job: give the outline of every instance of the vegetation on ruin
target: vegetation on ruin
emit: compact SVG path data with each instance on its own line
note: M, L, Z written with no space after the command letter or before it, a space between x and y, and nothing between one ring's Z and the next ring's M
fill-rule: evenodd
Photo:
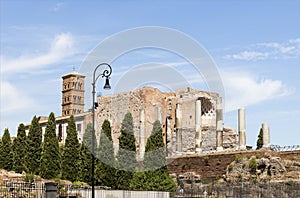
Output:
M255 158L251 158L250 162L249 160L249 164L250 172L253 174L255 174L257 169L257 163Z
M95 176L97 180L97 183L102 186L107 186L112 188L116 188L116 169L114 168L116 164L114 153L113 140L112 142L111 127L109 120L105 120L102 125L102 128L100 138L100 142L97 154L98 163L97 164L95 172Z
M258 149L262 148L263 144L263 134L262 127L260 130L256 144L256 150L258 150Z
M133 124L133 118L131 113L127 113L124 118L121 125L121 134L119 138L119 150L117 156L118 162L117 166L118 166L117 176L118 174L117 187L118 189L122 189L127 190L130 188L130 183L137 164L136 157L136 149L134 133Z
M13 142L13 170L18 173L23 173L21 172L26 171L26 159L27 158L23 157L27 155L27 147L25 127L23 123L21 123L20 125L19 123L18 129L17 136Z
M63 150L61 166L61 173L62 179L66 179L71 181L73 182L77 180L79 169L78 165L79 157L79 153L80 145L78 139L77 134L74 117L75 116L71 115L68 124L67 135L64 148Z
M42 149L41 145L42 141L42 134L40 126L38 120L36 116L34 116L31 123L29 130L28 135L26 139L27 143L27 152L26 161L27 171L30 173L38 175L39 173L40 161Z
M55 116L53 112L51 112L49 116L45 131L42 152L40 170L40 176L41 176L46 179L57 178L60 172L60 160L59 145L58 140L56 136L56 123Z

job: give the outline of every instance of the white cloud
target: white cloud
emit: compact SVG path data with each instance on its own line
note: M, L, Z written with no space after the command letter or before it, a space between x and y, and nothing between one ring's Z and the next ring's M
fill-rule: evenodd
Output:
M59 62L61 63L66 58L74 54L75 50L73 46L74 42L73 36L69 33L61 33L54 38L49 49L47 53L42 54L38 54L22 55L20 57L8 58L2 55L0 58L1 64L1 73L7 73L30 72L30 70L41 69L45 67Z
M245 51L235 54L230 55L226 55L225 58L232 59L241 60L245 60L249 61L250 60L254 61L258 60L262 60L266 59L269 55L269 53L258 52L254 51Z
M253 74L237 71L223 71L221 72L225 89L226 99L225 103L226 107L225 111L230 111L235 110L240 107L244 107L256 104L265 101L280 97L286 96L292 94L292 90L285 85L279 80L265 79L258 79Z
M20 113L24 110L32 109L35 105L36 104L34 100L27 96L26 93L21 90L18 89L14 86L8 82L4 81L1 81L1 95L0 93L1 99L1 114L4 115L8 113L12 113L16 112Z
M225 55L224 58L229 59L240 60L253 61L271 59L285 59L296 58L300 58L300 38L296 38L298 39L292 39L285 42L272 42L258 43L247 46L247 50L243 50L240 52Z

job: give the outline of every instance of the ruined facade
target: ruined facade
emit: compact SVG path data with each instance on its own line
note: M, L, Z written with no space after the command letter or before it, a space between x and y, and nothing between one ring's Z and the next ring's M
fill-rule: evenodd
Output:
M118 149L118 138L120 134L122 121L126 113L129 112L133 115L134 130L137 146L137 151L140 159L142 159L145 151L145 147L147 139L151 134L152 129L152 125L157 119L161 122L163 131L164 141L166 145L166 151L168 156L186 154L220 151L224 149L231 150L235 150L238 145L238 139L235 130L231 128L227 128L223 126L222 98L216 93L200 91L190 88L181 89L174 92L162 92L155 88L148 87L144 87L133 91L105 96L101 96L97 98L99 106L96 110L96 123L98 124L96 130L96 136L99 137L101 129L101 124L106 119L110 120L112 127L112 135L116 152Z

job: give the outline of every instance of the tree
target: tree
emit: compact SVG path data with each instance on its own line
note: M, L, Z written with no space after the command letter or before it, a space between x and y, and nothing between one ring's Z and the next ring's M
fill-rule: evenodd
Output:
M110 122L107 120L105 120L102 125L102 128L100 138L100 142L97 155L98 161L96 168L96 178L99 185L111 187L112 189L116 188L116 169L114 168L116 163L114 153L113 140L112 142L111 129Z
M80 151L79 162L78 164L79 168L79 175L77 179L80 181L85 182L89 184L91 184L92 173L91 169L92 159L91 145L92 129L92 125L90 122L87 126L87 127L83 136L83 141L81 145Z
M26 171L26 159L25 161L27 154L27 147L25 127L23 123L20 123L18 127L17 137L16 138L13 142L13 170L18 173L23 173L21 172Z
M155 121L153 125L153 129L150 137L148 138L145 149L144 163L144 168L147 172L148 171L156 169L166 169L166 158L165 145L163 141L162 130L161 125L159 121Z
M256 145L257 145L256 151L257 150L263 147L263 131L261 127L258 137Z
M161 125L159 121L155 121L153 125L152 135L148 138L145 149L145 154L143 164L144 168L144 172L136 172L134 175L130 185L131 189L136 190L140 190L163 191L174 191L176 188L176 184L170 176L168 172L166 158L165 146L163 141L162 130Z
M53 112L51 112L48 119L44 136L44 140L43 145L41 158L40 173L40 174L43 178L48 179L57 178L60 172L60 160L59 145L58 140L56 136L56 123L55 116Z
M124 118L122 122L121 129L121 134L119 138L119 149L117 157L118 161L118 167L117 176L118 174L117 188L120 189L128 190L130 187L130 182L133 176L133 172L134 172L137 165L136 156L136 149L134 133L133 126L133 119L131 113L127 113Z
M42 140L42 134L40 126L38 120L36 116L34 116L31 123L29 130L28 137L26 138L27 142L27 155L26 160L28 172L34 174L39 174L39 170L41 154L42 150L41 146Z
M2 136L2 141L0 149L0 168L4 169L9 171L12 170L13 162L13 158L12 147L10 135L9 130L6 128L4 131L3 138Z
M80 145L78 139L77 134L74 117L72 114L68 122L67 136L66 139L63 154L61 168L61 174L63 179L65 179L69 180L73 182L78 178L78 165L79 153Z

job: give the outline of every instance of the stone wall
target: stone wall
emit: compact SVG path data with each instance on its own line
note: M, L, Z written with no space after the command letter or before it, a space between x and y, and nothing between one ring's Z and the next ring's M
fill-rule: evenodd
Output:
M97 98L99 106L96 110L96 134L99 140L101 125L105 119L110 120L112 127L112 135L116 153L118 150L118 138L120 134L122 120L127 112L131 113L133 117L134 127L134 134L136 139L138 158L142 159L144 154L144 149L147 139L150 135L152 130L152 124L158 119L162 124L164 140L167 148L168 156L180 153L196 152L196 146L197 138L203 138L199 140L203 151L210 152L216 149L216 102L219 96L215 93L200 91L189 88L181 89L174 92L162 92L157 89L149 87L144 87L137 90L106 96L101 96ZM201 109L201 121L199 121L202 128L201 134L196 136L196 101L200 99ZM223 139L227 140L226 144L234 145L238 142L233 138L224 137ZM227 148L235 148L235 146L227 146ZM228 141L233 140L233 142Z
M275 157L279 157L283 160L292 160L300 163L300 151L278 152L269 150L261 149L263 150L243 151L228 152L210 154L204 155L194 155L182 156L175 158L169 158L168 161L169 161L168 168L170 173L177 176L184 175L187 173L192 173L200 178L200 180L206 180L217 179L221 178L226 174L227 166L235 160L237 156L245 158L249 158L252 156L258 156L268 158Z

